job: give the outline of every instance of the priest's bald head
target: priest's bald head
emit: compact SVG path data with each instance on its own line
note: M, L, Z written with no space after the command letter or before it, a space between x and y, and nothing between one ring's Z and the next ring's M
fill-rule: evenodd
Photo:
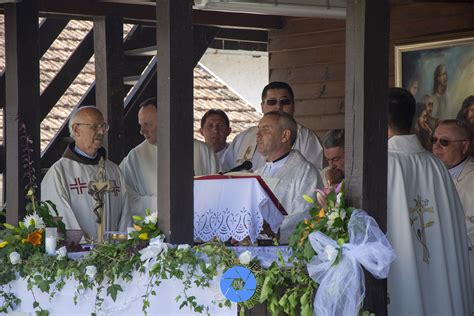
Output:
M138 113L138 123L140 127L140 134L143 135L146 140L151 144L156 145L157 143L157 102L156 98L151 98L146 100L139 105L140 109Z
M431 138L431 141L433 145L433 152L446 166L449 169L454 167L463 161L468 155L472 137L469 125L465 121L451 119L449 120L440 121Z
M297 137L297 123L291 115L287 113L279 111L266 112L258 124L257 141L257 149L259 153L265 157L267 161L274 161L281 157L290 151Z
M389 92L388 122L388 136L390 137L396 135L406 135L411 133L411 129L416 107L416 102L412 94L408 90L401 88L391 88Z
M69 123L69 129L71 137L75 140L75 146L83 152L92 157L95 157L97 152L102 146L105 133L108 131L109 127L107 123L105 123L103 116L99 109L93 106L85 106L75 110L72 114Z

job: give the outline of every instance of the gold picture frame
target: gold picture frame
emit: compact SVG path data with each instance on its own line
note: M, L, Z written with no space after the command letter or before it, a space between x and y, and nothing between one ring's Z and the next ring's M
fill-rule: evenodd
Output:
M404 87L413 93L419 106L425 104L427 96L431 96L433 100L431 116L436 120L456 118L463 102L467 97L474 94L474 33L464 33L448 38L429 38L421 39L416 42L404 43L395 46L395 86Z

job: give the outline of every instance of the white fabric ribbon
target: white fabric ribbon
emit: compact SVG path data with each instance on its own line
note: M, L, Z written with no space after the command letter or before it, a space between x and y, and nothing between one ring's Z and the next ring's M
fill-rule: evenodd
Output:
M339 247L336 241L321 232L314 232L309 235L310 243L317 254L307 265L309 275L319 284L314 301L314 315L322 316L329 315L357 315L361 306L365 293L364 273L361 265L379 279L388 277L390 263L395 260L396 255L385 235L380 229L374 219L362 210L354 210L348 225L349 243L342 245L342 253L337 264L334 264Z

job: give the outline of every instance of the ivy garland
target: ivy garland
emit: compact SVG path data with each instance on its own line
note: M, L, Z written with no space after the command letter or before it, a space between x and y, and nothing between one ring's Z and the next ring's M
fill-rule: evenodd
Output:
M171 248L161 253L156 261L149 269L149 282L146 293L143 297L142 310L146 316L150 302L150 296L156 295L155 289L164 279L175 278L181 280L184 285L183 291L175 298L181 308L188 308L197 313L209 314L209 308L199 303L194 296L189 296L188 291L193 287L209 288L211 281L218 273L236 265L244 265L253 272L257 280L257 290L252 299L239 304L241 315L258 303L267 302L268 310L274 315L286 314L291 315L312 315L312 303L316 283L307 275L305 263L291 259L292 267L286 269L287 263L279 253L279 260L266 269L262 268L254 259L245 265L240 262L233 251L220 242L211 242L193 247L181 247ZM64 256L48 256L42 253L36 253L19 264L12 264L7 255L1 257L2 270L0 274L0 296L3 300L0 312L5 313L14 309L21 301L12 292L8 283L16 279L16 275L23 277L27 282L28 289L35 298L35 287L45 293L49 293L50 300L63 288L67 281L73 279L78 281L79 285L76 290L74 301L75 305L79 296L86 289L97 289L94 315L100 312L103 301L102 295L103 291L115 301L119 292L123 291L117 280L131 281L133 271L146 272L138 250L143 248L143 240L130 240L115 244L104 243L96 247L80 260L71 260ZM42 308L39 302L35 299L33 304L37 315L48 315L48 311ZM230 306L231 302L227 300L219 303L219 307ZM94 267L93 278L89 267Z

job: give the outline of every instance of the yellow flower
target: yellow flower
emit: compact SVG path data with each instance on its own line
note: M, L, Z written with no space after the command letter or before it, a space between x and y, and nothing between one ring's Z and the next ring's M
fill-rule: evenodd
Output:
M28 235L26 239L23 239L23 243L29 243L33 245L33 246L37 246L41 244L42 233L41 230L36 230Z
M144 240L148 240L148 233L141 233L138 237L140 238L138 239Z
M321 218L325 217L325 212L324 208L321 208L319 214L318 212L318 217Z
M133 224L133 228L134 227L136 231L141 231L142 229L143 228L135 224Z
M4 241L0 242L0 249L5 247L8 243L8 241Z

